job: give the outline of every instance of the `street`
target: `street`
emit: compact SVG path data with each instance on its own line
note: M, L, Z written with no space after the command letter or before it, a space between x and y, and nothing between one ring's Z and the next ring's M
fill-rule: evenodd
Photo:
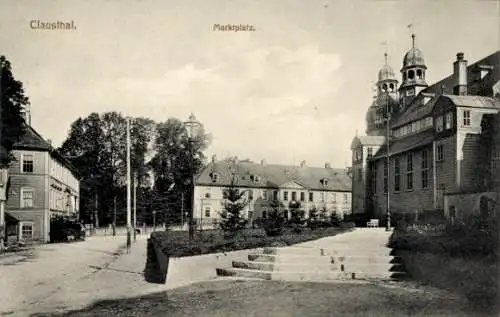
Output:
M19 316L24 316L28 314L25 310L37 308L43 303L50 303L53 298L63 298L70 299L76 290L75 286L92 277L103 266L117 258L119 250L125 246L124 236L104 236L89 237L86 241L64 244L48 244L37 247L34 251L33 257L29 257L26 261L22 261L11 265L0 265L0 315ZM139 235L139 239L145 238Z

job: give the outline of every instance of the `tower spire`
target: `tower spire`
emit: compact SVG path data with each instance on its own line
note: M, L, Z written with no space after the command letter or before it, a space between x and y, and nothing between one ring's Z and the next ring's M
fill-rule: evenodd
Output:
M411 36L412 38L412 48L415 48L415 35L413 32Z
M384 56L385 64L388 64L388 53L386 52L385 51Z

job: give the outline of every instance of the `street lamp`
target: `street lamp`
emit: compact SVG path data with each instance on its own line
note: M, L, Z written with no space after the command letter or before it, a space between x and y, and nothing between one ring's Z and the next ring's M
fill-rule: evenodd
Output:
M194 237L194 216L195 194L195 170L194 150L193 145L195 141L195 137L197 136L202 125L199 121L197 121L195 116L192 113L184 124L186 131L188 139L190 157L191 165L191 173L192 195L192 204L191 209L189 215L189 238L192 240Z

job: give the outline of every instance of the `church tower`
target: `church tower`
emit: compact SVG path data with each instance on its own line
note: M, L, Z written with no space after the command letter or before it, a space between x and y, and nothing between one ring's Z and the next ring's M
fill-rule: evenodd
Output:
M418 94L424 89L428 87L428 85L425 80L425 73L427 68L425 64L423 53L415 45L415 34L412 34L412 47L405 55L403 61L403 66L401 70L402 78L402 83L399 89L400 97L401 109L405 109Z
M384 136L386 133L385 129L386 125L387 111L392 112L397 111L398 105L398 81L392 68L388 62L388 56L387 53L384 54L385 60L384 66L379 71L378 76L378 80L376 84L377 93L371 106L369 107L366 118L367 126L366 134L370 136Z

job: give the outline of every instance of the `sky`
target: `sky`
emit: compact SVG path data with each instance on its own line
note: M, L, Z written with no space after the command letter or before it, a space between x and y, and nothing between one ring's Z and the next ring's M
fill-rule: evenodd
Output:
M500 2L493 0L352 1L348 0L256 0L112 1L4 0L0 12L0 50L12 63L14 76L23 83L31 104L32 126L57 147L65 140L72 122L93 112L117 111L127 116L146 116L158 122L174 117L185 120L192 112L214 138L205 155L221 158L231 156L278 164L298 164L304 160L308 166L322 166L327 162L334 167L342 168L351 164L350 143L356 134L365 134L365 114L373 99L373 85L384 62L384 52L389 53L389 62L399 76L403 55L411 48L410 23L416 35L416 45L424 54L427 67L426 80L431 84L450 74L457 52L463 52L471 64L499 49ZM32 20L44 22L74 21L75 30L42 30L29 27ZM214 24L252 25L255 31L214 31Z

